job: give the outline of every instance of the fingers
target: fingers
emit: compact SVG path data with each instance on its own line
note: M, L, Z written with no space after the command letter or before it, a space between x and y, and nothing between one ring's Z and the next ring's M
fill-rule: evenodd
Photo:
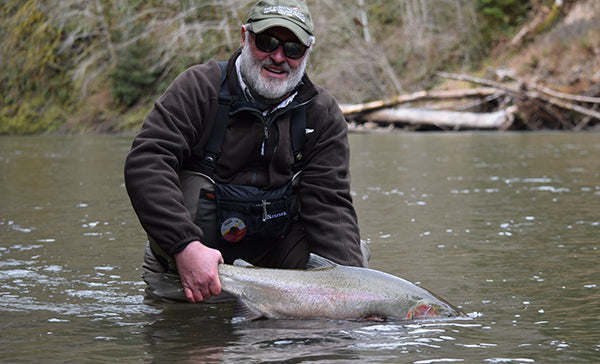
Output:
M199 297L201 298L197 301L195 296L193 292L190 288L184 287L184 290L186 297L190 303L195 303L201 301L202 301L202 296Z
M192 280L191 284L184 284L184 290L187 298L189 302L195 303L200 302L213 296L217 296L221 291L221 283L217 276L213 276L205 285L202 280ZM209 277L212 275L208 275Z
M218 275L210 284L209 282L209 289L210 293L212 296L216 296L221 293L221 289L222 289L220 280L218 279Z
M191 303L196 303L217 295L221 292L221 283L218 276L218 264L223 262L223 258L219 251L207 247L198 242L192 242L184 250L175 256L179 273L186 297Z
M209 288L210 292L213 296L216 296L221 293L222 287L218 274L218 264L224 263L224 261L221 255L219 253L219 258L216 265L214 267L213 278L209 284Z
M185 273L180 272L180 276L185 295L189 302L196 303L217 295L221 292L221 285L218 276L214 276L211 274L200 274L200 272L189 271Z

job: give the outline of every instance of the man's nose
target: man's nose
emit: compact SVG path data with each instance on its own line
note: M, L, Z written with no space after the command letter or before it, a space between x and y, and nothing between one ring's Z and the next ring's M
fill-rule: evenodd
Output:
M283 51L283 46L281 45L279 45L275 50L271 52L270 57L277 63L281 63L285 61L287 61L287 57L285 55Z

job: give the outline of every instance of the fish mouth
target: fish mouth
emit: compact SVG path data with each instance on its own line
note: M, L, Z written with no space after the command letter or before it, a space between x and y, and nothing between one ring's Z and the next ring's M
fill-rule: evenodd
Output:
M405 317L408 320L424 318L435 318L440 316L437 311L438 307L437 305L429 304L420 304L415 306L409 310Z

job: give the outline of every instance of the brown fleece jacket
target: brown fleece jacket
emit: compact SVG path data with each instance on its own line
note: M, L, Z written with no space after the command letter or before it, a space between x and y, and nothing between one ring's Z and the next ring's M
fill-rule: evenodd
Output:
M227 76L230 93L239 100L232 103L221 155L216 164L215 182L257 186L266 189L279 187L291 180L293 156L289 129L291 110L298 102L306 104L306 143L303 154L304 163L297 192L301 208L300 217L310 243L310 251L342 264L360 266L362 262L358 223L350 194L349 149L347 137L347 124L334 98L321 87L313 84L305 74L295 103L266 117L254 106L242 99L234 64L241 50L237 50L229 60ZM212 129L217 111L221 77L221 70L216 61L212 60L205 64L193 66L179 75L156 103L134 140L125 164L125 183L133 206L143 227L165 252L172 255L194 240L202 241L203 232L192 220L190 214L184 205L178 175L181 169L194 170L201 159Z

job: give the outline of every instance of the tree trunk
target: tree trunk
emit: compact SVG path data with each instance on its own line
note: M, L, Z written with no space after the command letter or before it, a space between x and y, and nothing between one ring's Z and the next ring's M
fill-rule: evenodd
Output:
M433 125L441 128L460 129L504 129L506 124L510 122L510 118L506 110L489 113L483 113L461 112L441 110L432 110L412 108L396 108L394 109L386 109L377 111L364 115L363 119L369 121L397 123L405 123L413 125Z

